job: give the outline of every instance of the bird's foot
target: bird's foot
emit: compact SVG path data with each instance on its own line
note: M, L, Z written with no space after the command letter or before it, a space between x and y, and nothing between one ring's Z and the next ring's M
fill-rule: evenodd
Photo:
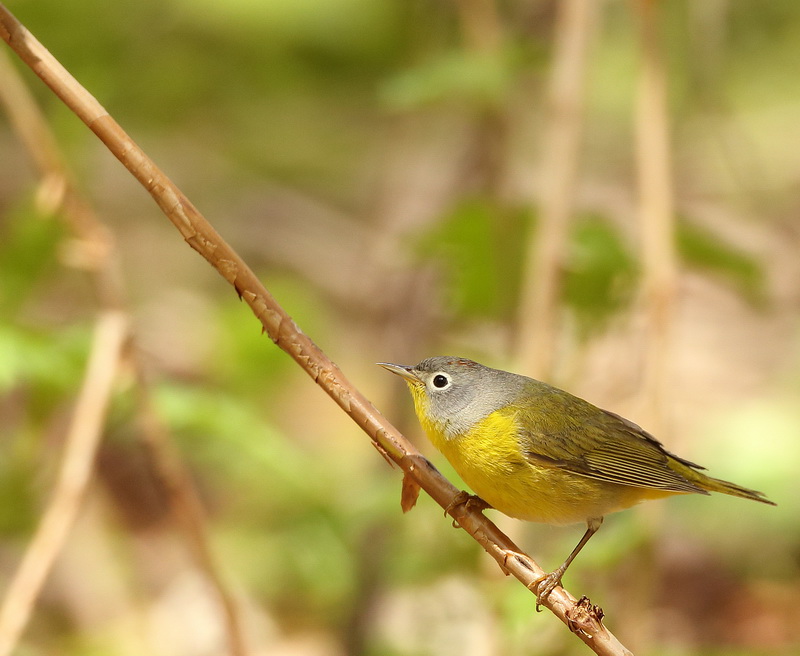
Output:
M470 494L462 489L444 509L444 515L447 516L455 508L462 505L468 510L472 509L478 511L492 508L492 506L476 495ZM455 528L460 527L454 518L453 524Z
M561 578L565 572L560 568L555 571L538 578L527 587L536 593L536 611L540 613L541 606L555 588L561 585Z

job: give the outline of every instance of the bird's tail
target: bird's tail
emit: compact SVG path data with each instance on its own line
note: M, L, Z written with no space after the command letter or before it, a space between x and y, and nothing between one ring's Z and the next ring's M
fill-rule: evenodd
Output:
M775 506L776 504L770 500L761 492L749 489L731 482L710 477L705 477L698 485L711 492L717 492L748 499Z

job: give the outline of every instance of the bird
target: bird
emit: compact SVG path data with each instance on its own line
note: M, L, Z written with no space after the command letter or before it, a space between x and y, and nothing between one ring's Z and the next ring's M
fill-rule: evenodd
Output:
M586 522L586 532L559 568L539 578L531 586L537 594L537 608L558 585L572 562L602 524L605 516L644 501L682 494L718 492L775 506L763 493L703 473L704 467L668 451L660 441L635 423L558 388L529 377L489 367L462 357L440 356L428 358L413 366L383 362L377 364L404 379L411 393L417 417L432 443L445 457L475 494L465 498L481 508L492 508L516 519L558 525Z

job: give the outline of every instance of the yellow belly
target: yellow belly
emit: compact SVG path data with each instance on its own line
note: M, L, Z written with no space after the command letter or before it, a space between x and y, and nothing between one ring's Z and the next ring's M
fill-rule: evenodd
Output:
M459 437L447 438L432 425L425 426L431 440L449 461L473 492L504 514L524 520L554 524L567 524L581 522L627 508L643 500L668 496L672 493L611 483L572 473L560 467L534 464L524 456L519 444L513 416L496 412L477 424L467 433Z

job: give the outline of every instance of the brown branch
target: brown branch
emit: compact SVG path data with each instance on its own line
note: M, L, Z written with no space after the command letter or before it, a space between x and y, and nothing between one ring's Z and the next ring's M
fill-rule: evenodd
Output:
M9 656L14 649L26 625L44 583L73 525L82 504L91 474L122 351L128 332L128 318L120 312L106 311L98 317L91 351L83 383L68 430L57 481L51 499L17 570L12 578L0 608L0 656Z
M61 206L61 215L80 244L78 250L83 253L72 259L88 270L95 285L100 305L108 309L124 308L127 304L113 237L78 191L63 160L55 138L33 97L4 52L0 56L0 100L5 106L12 124L40 171L44 182L59 190L56 199ZM205 518L199 496L172 442L171 437L152 406L150 390L142 364L131 337L131 363L136 374L141 432L136 434L147 450L151 463L167 494L169 508L196 563L209 581L221 606L232 656L245 656L247 652L239 611L233 595L228 591L214 559L205 525Z
M496 526L479 512L462 505L450 506L459 491L434 469L417 451L344 376L338 368L299 328L261 283L249 267L222 238L182 193L128 136L103 108L13 16L0 4L0 35L34 71L87 125L144 186L191 247L198 251L236 290L239 295L250 307L274 342L291 356L372 439L374 444L384 456L396 463L424 489L442 507L450 507L449 514L502 566L528 587L544 572L530 560L507 556L509 551L521 551ZM630 654L599 621L590 616L576 627L574 614L581 608L566 590L557 588L543 604L573 629L578 636L598 654Z
M636 159L639 181L640 237L643 272L643 298L647 335L643 385L649 425L658 433L664 433L663 419L660 404L665 389L670 347L670 331L677 286L677 269L674 237L675 233L666 80L666 72L660 45L657 2L653 0L637 0L636 6L639 14L639 42L641 67L636 98Z
M558 312L563 270L568 242L570 219L573 210L583 122L584 87L590 40L596 12L597 0L565 0L557 4L559 10L548 100L548 118L544 125L544 140L541 157L541 209L536 230L531 235L521 297L517 336L521 366L535 377L547 379L551 377L554 364L558 329Z
M498 14L498 8L495 0L458 0L456 7L459 15L465 42L468 48L473 51L496 54L502 45L502 27Z

